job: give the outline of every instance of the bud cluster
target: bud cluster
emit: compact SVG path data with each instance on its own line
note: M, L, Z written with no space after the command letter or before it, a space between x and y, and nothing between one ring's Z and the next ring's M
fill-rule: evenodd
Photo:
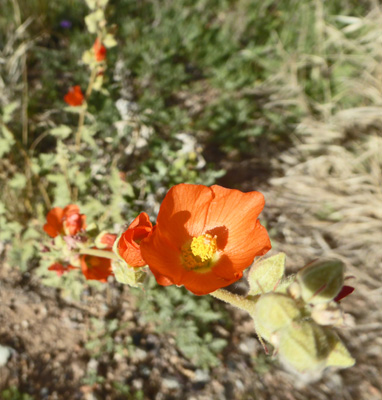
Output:
M282 360L285 364L302 373L320 371L327 367L347 368L352 366L355 362L333 328L343 326L343 313L340 307L339 300L352 292L352 288L344 286L345 276L344 264L337 260L317 260L307 265L292 277L284 277L285 255L281 253L256 264L251 268L248 277L250 287L249 298L255 302L254 311L250 313L255 323L255 327L259 336L266 341L272 344Z

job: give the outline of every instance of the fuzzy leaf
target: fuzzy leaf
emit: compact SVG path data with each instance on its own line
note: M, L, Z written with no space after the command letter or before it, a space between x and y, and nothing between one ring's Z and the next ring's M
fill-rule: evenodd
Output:
M97 0L85 0L87 5L91 10L95 10L97 7Z
M111 48L117 45L117 41L116 41L114 36L112 34L108 33L105 37L102 42L106 48Z
M19 103L17 100L6 105L3 109L2 118L4 123L6 124L11 121L14 111L18 108L19 104Z
M20 173L16 173L12 179L8 182L9 186L14 189L19 189L19 190L24 188L26 184L26 179L25 175Z
M56 127L51 129L50 132L52 135L60 139L65 139L69 137L72 132L72 130L69 126L65 125L60 125Z
M96 33L97 31L99 22L103 20L104 18L104 12L100 9L98 9L85 17L85 22L89 32L92 33Z

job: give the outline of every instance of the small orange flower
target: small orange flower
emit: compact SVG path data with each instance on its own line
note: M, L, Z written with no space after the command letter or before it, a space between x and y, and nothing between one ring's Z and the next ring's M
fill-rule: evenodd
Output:
M81 230L86 228L86 222L85 224L86 216L79 213L79 207L76 205L69 205L63 209L58 207L53 208L47 215L47 222L43 228L46 233L53 238L59 235L65 235L72 236L76 234Z
M68 105L73 106L79 106L83 104L84 100L84 96L81 89L79 85L72 87L64 97L64 100Z
M141 267L147 264L143 259L141 254L140 245L141 241L146 238L151 234L153 228L148 215L143 211L139 216L135 218L128 228L121 236L118 243L117 248L119 254L126 262L128 264L133 267Z
M69 265L67 265L65 266L57 262L53 264L47 269L50 271L54 271L56 272L58 276L62 276L62 275L70 270L79 269L73 266Z
M93 49L96 61L99 62L105 60L107 51L105 46L103 45L99 39L98 37L94 42Z
M170 189L161 205L157 220L157 224L151 235L144 239L140 245L142 256L156 278L158 283L166 285L170 283L184 286L196 295L204 295L231 284L241 278L244 270L251 265L255 256L263 255L270 250L271 246L266 229L260 224L258 217L264 206L264 196L258 192L243 193L237 190L230 190L217 185L210 187L201 185L179 184Z
M82 255L80 258L81 265L81 269L83 274L87 280L97 280L104 283L107 282L107 278L113 274L111 264L111 260L107 258L103 258L95 256L89 255Z

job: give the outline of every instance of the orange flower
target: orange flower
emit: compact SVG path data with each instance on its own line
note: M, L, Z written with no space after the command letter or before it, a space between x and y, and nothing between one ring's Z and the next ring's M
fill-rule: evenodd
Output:
M93 49L96 61L99 62L105 60L107 51L105 46L103 45L99 39L98 37L94 42Z
M143 211L139 216L135 218L128 228L121 236L118 243L117 248L119 254L126 262L128 264L133 267L141 267L147 264L143 259L141 254L140 245L141 241L146 238L151 234L153 228L148 215Z
M68 235L72 236L76 234L81 230L86 228L86 222L85 224L86 216L79 213L79 207L76 205L69 205L63 209L58 207L53 208L47 215L47 222L43 228L46 233L53 238L59 235Z
M177 285L183 285L196 295L204 295L231 284L241 278L244 270L251 265L255 256L263 255L270 250L271 246L266 229L260 224L258 217L264 206L264 196L258 192L243 193L237 190L231 190L216 185L209 187L201 185L179 184L170 189L161 205L157 220L157 224L153 233L141 242L141 248L142 256L155 276L159 284L166 285L170 282Z
M84 100L84 96L79 85L72 87L64 97L64 100L68 105L73 106L79 106L83 104Z
M47 269L50 271L54 271L56 272L58 276L62 276L62 275L70 270L79 269L73 266L69 265L67 265L65 266L59 263L54 263Z
M107 277L113 274L111 264L111 260L107 258L103 258L95 256L89 255L82 255L80 258L81 265L81 269L83 274L87 280L97 280L104 283L107 282Z

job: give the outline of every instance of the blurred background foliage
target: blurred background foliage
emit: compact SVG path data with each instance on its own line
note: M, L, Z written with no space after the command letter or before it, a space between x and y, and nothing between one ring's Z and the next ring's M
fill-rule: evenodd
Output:
M46 284L67 289L67 295L79 300L84 285L75 274L59 279L46 271L47 264L40 260L42 228L46 213L51 207L76 202L89 221L96 221L102 228L118 232L141 210L148 212L154 220L161 200L171 186L181 182L210 184L221 183L240 188L242 175L230 175L229 166L256 158L256 171L250 170L256 184L267 186L269 177L282 174L276 161L279 155L307 135L302 124L308 118L311 123L328 123L343 110L381 104L380 61L381 20L377 1L343 0L263 0L112 0L106 10L107 19L119 44L108 51L104 86L108 93L94 93L90 99L80 151L76 149L74 138L78 115L62 101L69 87L77 84L86 87L89 73L81 61L82 54L95 40L86 30L84 18L89 12L85 2L74 0L0 0L0 253L3 261L25 274L35 270ZM165 328L173 333L180 350L197 365L206 368L216 364L225 340L212 341L207 333L224 312L206 299L197 304L186 291L154 288L139 304L143 316L158 326L163 318L170 322ZM95 353L109 344L106 338L122 328L107 321L97 328L89 345ZM320 214L321 219L333 220L335 208L329 204ZM203 345L206 351L197 355L196 348ZM323 145L313 150L317 155Z

